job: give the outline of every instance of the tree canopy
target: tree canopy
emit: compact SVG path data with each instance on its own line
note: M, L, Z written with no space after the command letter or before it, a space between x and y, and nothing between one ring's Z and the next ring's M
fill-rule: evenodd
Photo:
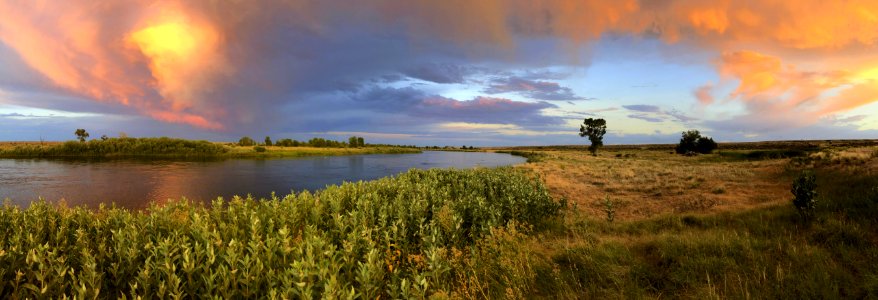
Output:
M581 126L579 135L582 137L588 137L591 144L588 149L592 154L595 157L599 147L603 146L602 138L606 132L606 121L601 118L586 118Z

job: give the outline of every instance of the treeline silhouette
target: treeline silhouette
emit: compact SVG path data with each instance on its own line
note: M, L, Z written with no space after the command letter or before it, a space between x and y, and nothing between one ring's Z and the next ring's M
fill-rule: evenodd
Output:
M418 148L417 146L411 145L372 144L366 144L364 138L355 136L350 137L347 142L332 140L321 138L312 138L306 141L300 141L288 138L280 139L272 143L270 137L266 137L264 143L258 144L250 136L245 136L238 140L237 146L255 146L259 145L266 146L295 147L307 147L330 148L343 148L366 147L391 147L414 148Z

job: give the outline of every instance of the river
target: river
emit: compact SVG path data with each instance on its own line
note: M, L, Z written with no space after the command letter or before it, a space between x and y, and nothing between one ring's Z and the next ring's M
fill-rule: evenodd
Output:
M236 159L204 161L143 160L69 160L47 159L0 159L0 199L9 199L14 204L24 206L41 197L50 202L56 202L62 199L70 206L83 205L94 208L103 203L133 209L147 208L151 202L184 197L196 201L209 201L218 197L229 199L234 195L245 196L249 193L256 197L266 197L275 191L280 197L293 191L314 190L345 181L371 180L404 172L410 169L449 168L495 167L522 163L526 160L520 157L496 153L424 151L418 154L385 154L272 159Z

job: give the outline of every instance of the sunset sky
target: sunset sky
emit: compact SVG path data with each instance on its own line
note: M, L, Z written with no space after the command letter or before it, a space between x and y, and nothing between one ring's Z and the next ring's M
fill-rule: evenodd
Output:
M477 0L408 1L208 0L164 1L122 0L0 0L0 140L69 140L76 128L86 128L92 135L164 136L229 141L242 136L305 139L317 136L342 140L351 135L364 136L368 142L426 145L536 145L588 143L577 135L582 118L598 117L607 119L606 144L637 143L676 143L682 130L697 129L721 142L790 139L878 138L878 1L768 0L709 1Z

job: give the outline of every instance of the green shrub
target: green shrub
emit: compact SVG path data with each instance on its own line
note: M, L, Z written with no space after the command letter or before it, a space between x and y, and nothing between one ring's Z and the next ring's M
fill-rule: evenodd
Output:
M716 142L711 138L704 136L702 136L698 130L691 130L682 133L682 137L679 143L675 148L675 152L679 154L699 153L704 154L710 154L718 147Z
M240 139L239 138L238 145L241 146L252 146L256 145L256 142L252 138L248 136L245 136Z
M812 173L802 172L793 182L791 192L794 196L793 203L804 220L809 220L813 215L817 200L815 199L817 194L816 187L816 178Z
M552 199L542 184L512 168L467 170L412 170L394 177L368 182L346 183L321 190L259 200L235 198L228 202L218 199L208 208L185 200L153 206L142 212L102 207L95 211L79 208L64 208L38 202L25 209L14 206L0 207L0 297L5 298L59 298L64 294L86 298L154 298L215 296L221 298L355 298L421 298L448 293L460 287L452 278L467 278L475 267L504 265L492 252L495 247L483 248L485 241L505 240L506 229L538 227L547 219L557 215L562 206ZM512 272L498 275L489 274L496 282Z
M607 222L611 223L614 221L615 215L615 209L612 201L610 199L608 194L607 196L606 194L604 204L603 202L604 207L604 211L606 214L606 218Z
M254 150L259 153L265 152L268 150L265 147L261 146L256 146L255 145Z

